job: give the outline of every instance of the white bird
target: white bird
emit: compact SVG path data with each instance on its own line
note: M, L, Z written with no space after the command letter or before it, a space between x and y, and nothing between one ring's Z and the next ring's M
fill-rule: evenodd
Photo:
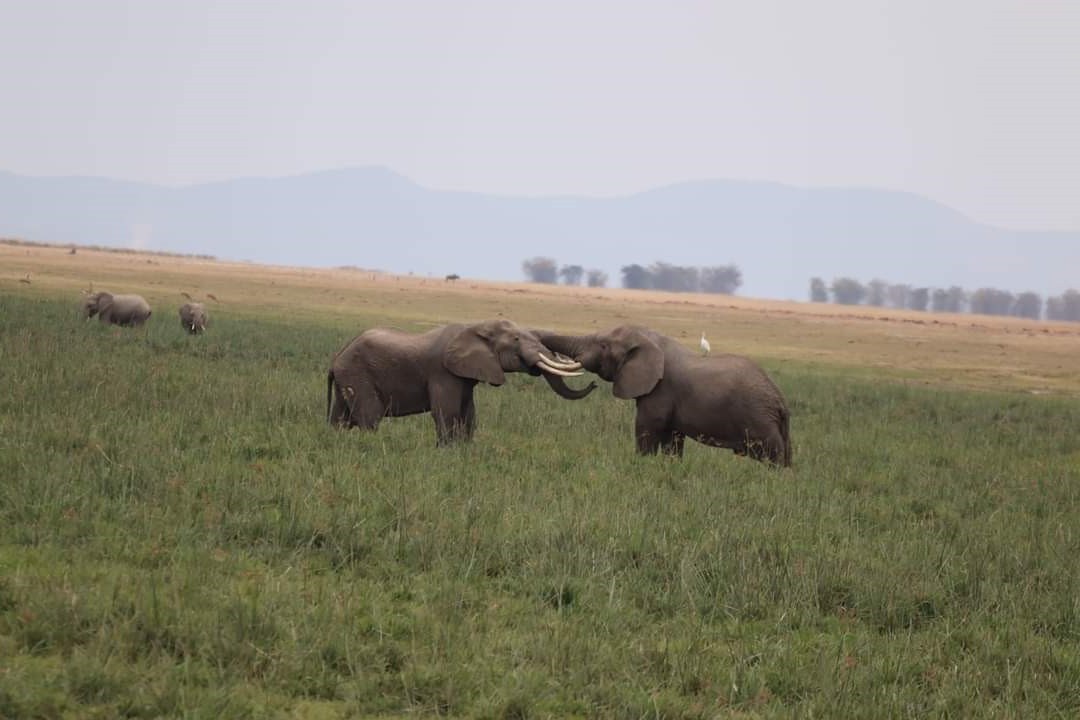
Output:
M711 347L705 336L704 330L701 336L700 343L700 347L704 355L708 355L710 353Z

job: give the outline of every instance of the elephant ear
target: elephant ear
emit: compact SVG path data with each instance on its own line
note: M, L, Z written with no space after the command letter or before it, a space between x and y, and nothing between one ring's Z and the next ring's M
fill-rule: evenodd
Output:
M613 392L614 396L621 399L633 399L650 393L662 378L664 371L664 356L660 347L651 339L643 335L636 335L632 340L623 361L615 373Z
M460 377L469 378L497 386L502 385L505 381L505 374L489 344L489 338L484 336L482 328L473 328L465 327L448 344L444 352L443 365L452 373Z

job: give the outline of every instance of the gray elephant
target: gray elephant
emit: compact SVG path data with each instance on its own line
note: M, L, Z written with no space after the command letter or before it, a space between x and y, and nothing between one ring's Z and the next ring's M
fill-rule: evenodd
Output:
M144 298L139 295L130 294L124 295L116 295L106 292L86 293L82 305L84 318L88 319L97 315L101 322L125 326L139 326L146 322L152 313L150 306Z
M202 303L194 302L189 302L182 305L179 309L179 316L183 327L190 334L199 334L205 331L207 323L207 311Z
M780 390L759 366L746 357L727 354L700 356L674 339L641 327L624 324L602 333L580 336L563 335L543 330L532 331L546 347L577 362L606 381L613 382L613 394L619 398L636 400L635 435L639 454L666 453L681 456L686 436L707 445L730 449L737 454L786 466L792 464L788 408Z
M394 417L429 412L434 416L438 445L471 438L476 422L473 392L478 381L497 386L504 384L506 372L525 372L533 376L542 375L557 394L571 400L583 399L596 388L595 382L580 390L569 388L562 378L584 374L579 363L559 360L530 333L508 320L493 320L469 325L455 324L438 327L422 334L414 334L392 329L372 328L356 336L333 358L327 378L327 418L333 426L375 429L383 417Z

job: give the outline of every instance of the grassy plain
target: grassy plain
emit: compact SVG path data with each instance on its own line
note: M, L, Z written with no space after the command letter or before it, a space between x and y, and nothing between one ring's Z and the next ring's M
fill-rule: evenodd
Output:
M1080 709L1080 328L965 316L940 317L743 300L507 285L218 263L202 260L0 245L0 653L0 717L344 717L438 715L481 717L1074 717ZM478 388L479 429L473 444L437 450L428 416L388 420L376 434L332 432L323 421L328 357L356 331L376 323L412 328L500 314L521 322L574 331L636 321L695 343L704 328L714 347L749 353L764 364L790 399L796 466L783 472L690 443L683 461L634 456L631 404L612 399L606 386L579 403L564 402L532 378L513 376L505 388ZM92 282L96 288L142 292L156 309L146 330L125 331L75 319L78 291ZM181 291L210 300L211 328L203 338L185 337L175 316Z

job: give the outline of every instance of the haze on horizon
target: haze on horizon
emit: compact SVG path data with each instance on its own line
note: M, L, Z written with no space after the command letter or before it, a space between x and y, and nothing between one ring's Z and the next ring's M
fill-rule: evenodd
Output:
M88 175L176 185L248 176L279 176L347 166L384 165L428 187L505 194L621 194L693 179L724 178L772 181L804 186L868 186L909 191L940 201L983 223L1017 229L1080 230L1080 135L1080 85L1074 81L1080 62L1080 3L1054 0L1034 4L1015 0L854 0L730 2L421 2L389 3L336 1L243 3L210 1L41 0L0 4L0 98L0 169L28 175Z

